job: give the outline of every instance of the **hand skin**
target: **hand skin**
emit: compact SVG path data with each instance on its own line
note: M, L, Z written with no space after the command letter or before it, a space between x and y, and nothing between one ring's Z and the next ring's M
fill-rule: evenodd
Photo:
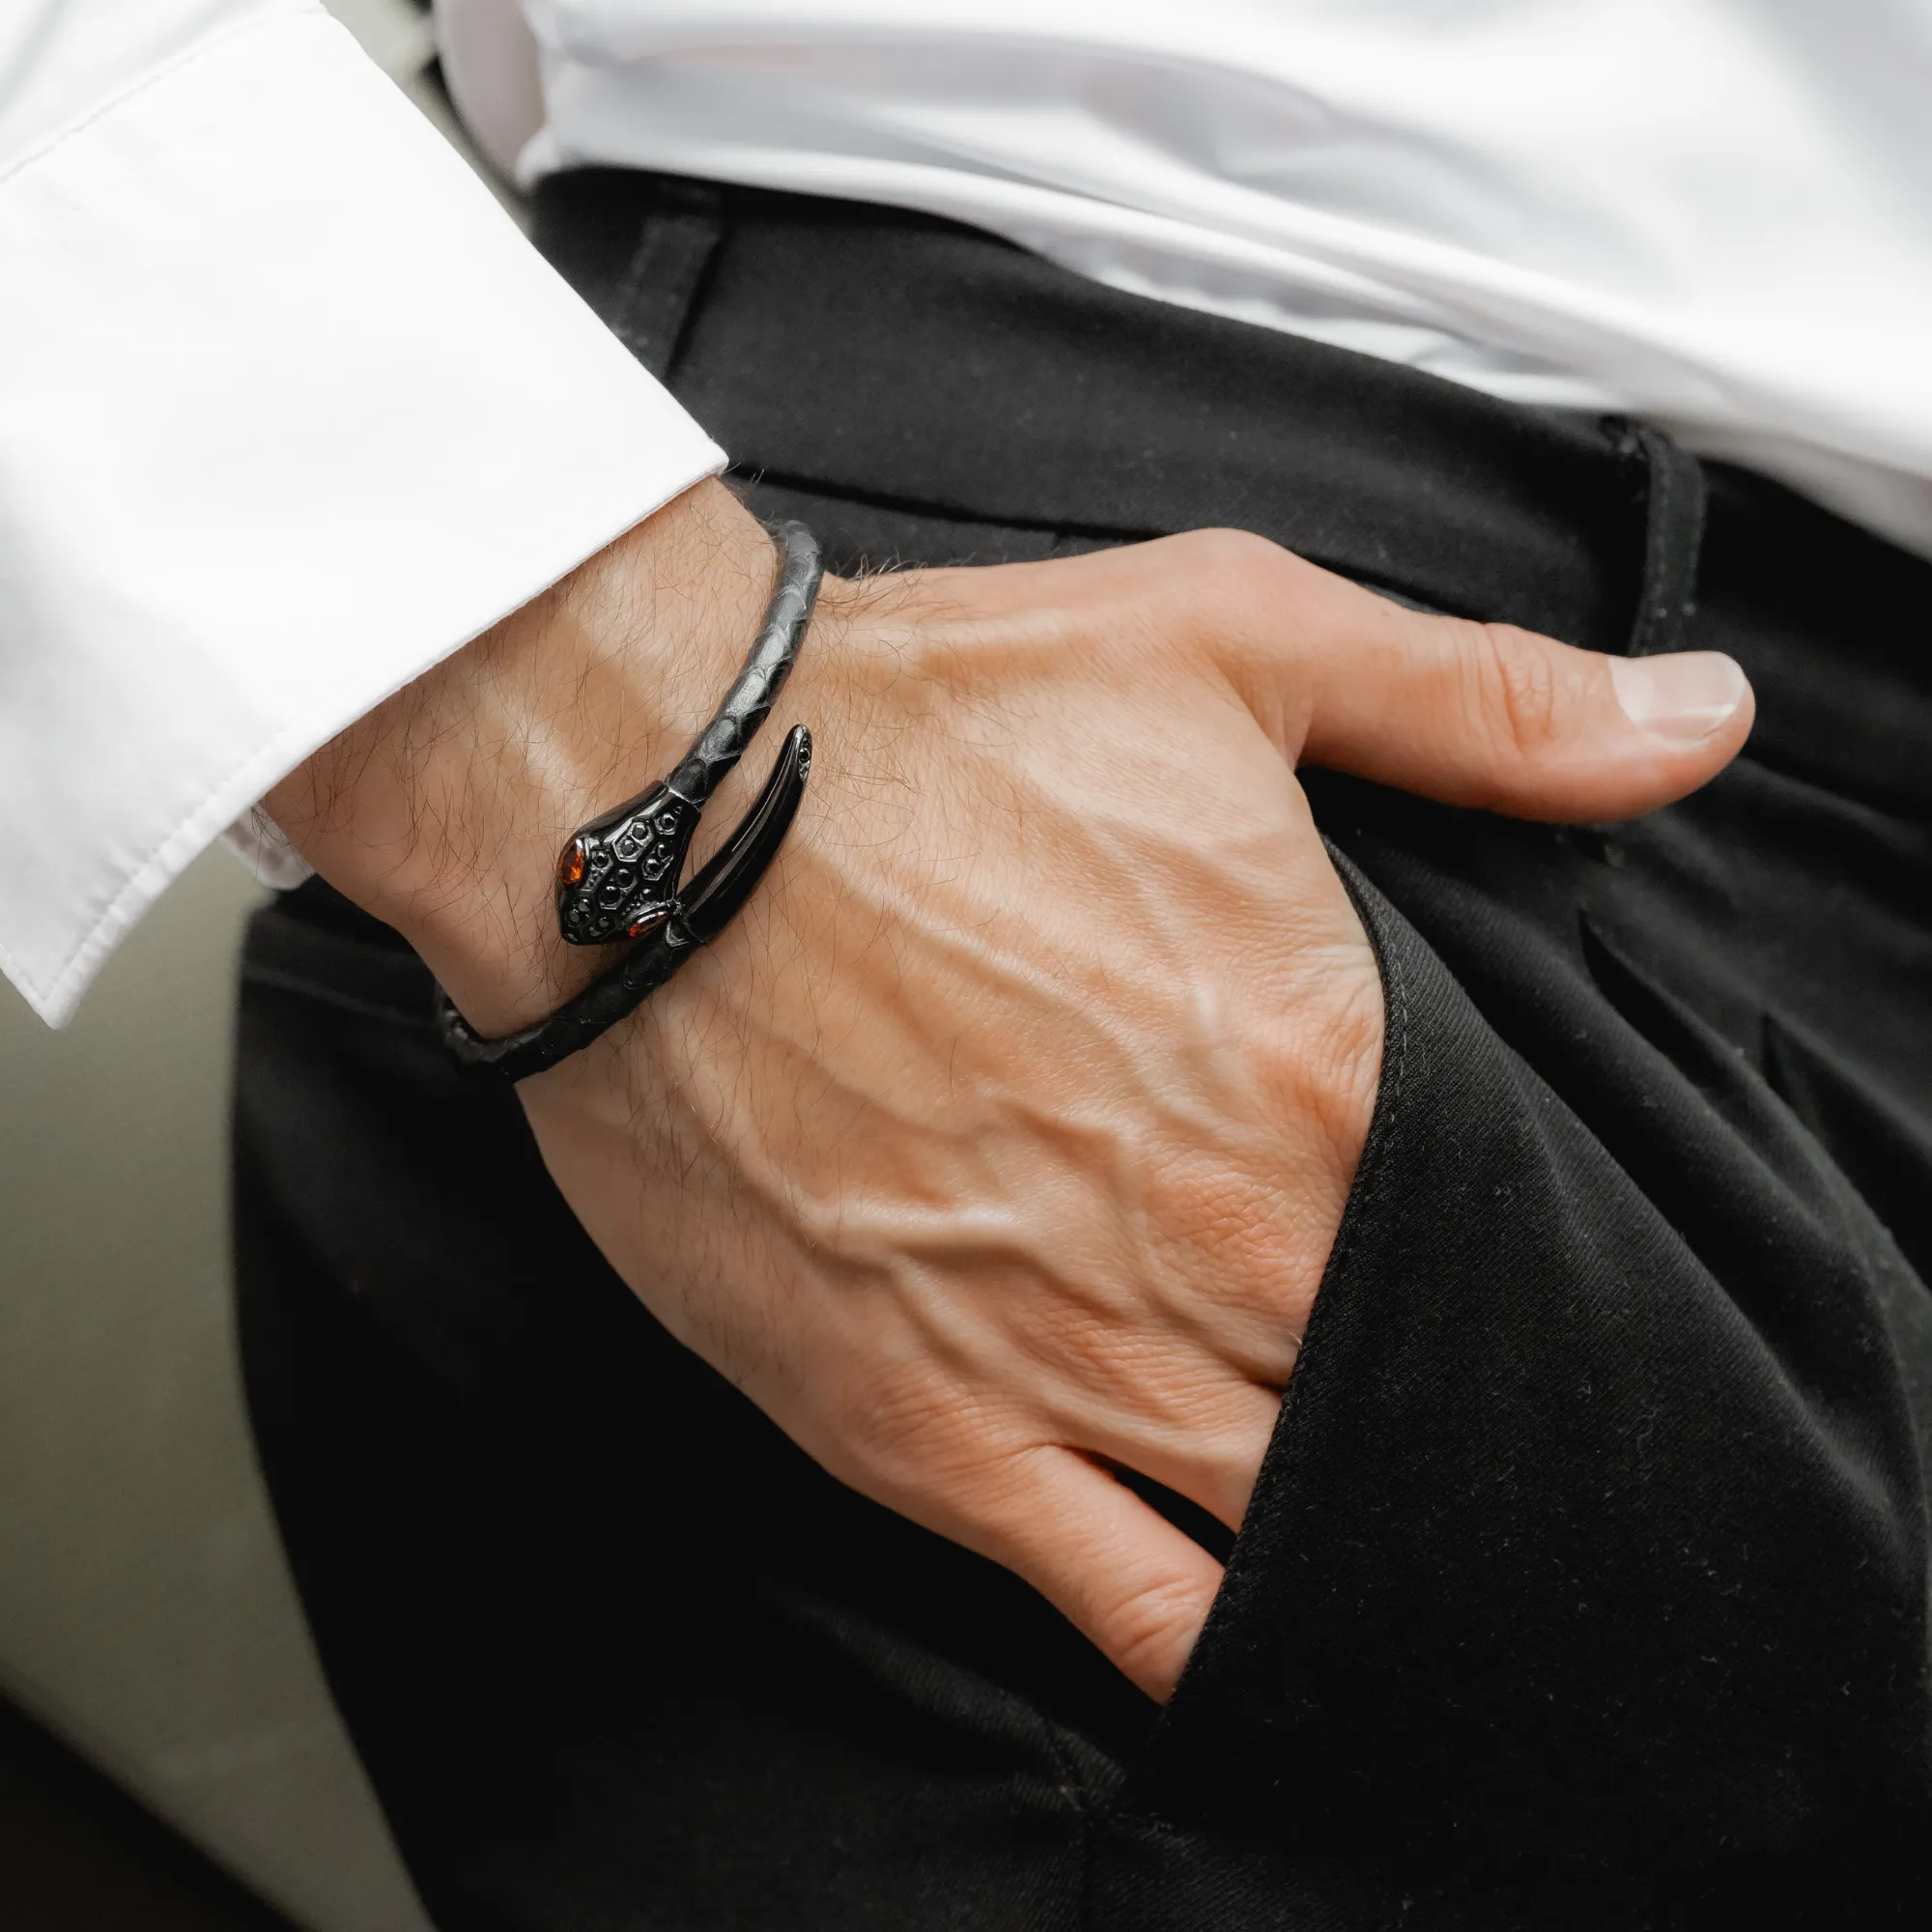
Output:
M781 707L706 818L714 841L748 802L790 722L813 726L812 783L780 861L732 928L620 1029L519 1090L549 1170L601 1249L655 1314L847 1484L1027 1577L1153 1699L1170 1694L1219 1581L1220 1565L1109 1473L1136 1469L1239 1525L1339 1222L1375 1103L1382 1040L1382 996L1368 941L1313 826L1294 767L1329 764L1453 803L1550 819L1615 819L1663 804L1712 778L1745 742L1753 706L1741 670L1714 655L1615 663L1525 633L1414 614L1247 534L1208 531L1061 562L831 582ZM742 661L773 582L773 546L726 490L701 485L352 728L275 789L270 810L326 878L411 939L473 1023L493 1034L534 1019L608 962L555 940L551 868L573 827L668 769Z

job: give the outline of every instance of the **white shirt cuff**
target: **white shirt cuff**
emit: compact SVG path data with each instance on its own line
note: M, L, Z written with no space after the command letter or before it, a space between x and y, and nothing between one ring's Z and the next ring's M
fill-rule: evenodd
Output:
M724 462L722 453L536 254L468 170L337 25L318 14L273 14L178 59L0 180L0 965L45 1019L64 1023L110 949L186 863L319 744Z

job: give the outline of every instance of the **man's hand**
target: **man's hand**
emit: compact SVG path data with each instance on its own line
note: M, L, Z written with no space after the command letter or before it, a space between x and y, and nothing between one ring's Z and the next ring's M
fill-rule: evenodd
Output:
M1608 661L1527 634L1411 613L1248 535L1214 531L1062 562L829 583L782 708L711 819L727 825L790 721L814 728L814 780L781 860L735 926L620 1030L519 1090L552 1175L603 1251L654 1313L847 1483L1025 1575L1152 1697L1171 1691L1220 1578L1218 1564L1109 1472L1134 1469L1239 1524L1365 1141L1378 1078L1383 1007L1373 955L1293 773L1306 759L1460 803L1545 818L1611 819L1661 805L1711 778L1744 743L1752 708L1742 673L1721 657ZM721 488L696 491L327 748L273 795L271 810L324 875L410 936L475 1024L492 1033L533 1019L604 962L566 955L550 929L550 866L570 829L667 768L736 669L772 581L769 544Z

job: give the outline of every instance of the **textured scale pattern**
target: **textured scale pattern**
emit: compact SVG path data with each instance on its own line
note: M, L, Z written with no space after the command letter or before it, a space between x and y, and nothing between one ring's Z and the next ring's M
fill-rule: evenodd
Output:
M634 924L672 905L688 850L699 818L698 807L660 784L576 834L559 865L557 902L560 928L566 941L583 945L600 944L623 937Z
M675 910L678 882L701 810L769 715L793 664L816 596L822 566L818 546L803 526L785 523L777 531L781 547L780 577L762 629L726 697L670 777L579 830L558 862L556 903L561 935L576 945L609 944Z

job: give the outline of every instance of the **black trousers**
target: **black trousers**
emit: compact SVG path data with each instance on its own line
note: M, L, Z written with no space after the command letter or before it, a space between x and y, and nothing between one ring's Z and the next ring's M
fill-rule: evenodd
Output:
M839 567L1038 557L1206 524L1243 525L1398 596L1615 650L1720 646L1750 671L1761 718L1747 755L1701 794L1638 822L1576 830L1512 823L1312 773L1310 793L1378 946L1389 1011L1381 1094L1353 1196L1226 1585L1177 1697L1157 1714L1011 1577L840 1489L657 1325L603 1264L549 1185L510 1094L458 1077L429 1033L425 972L395 937L312 886L257 918L244 962L235 1142L239 1273L248 1381L263 1458L328 1676L438 1923L481 1932L638 1928L1192 1928L1872 1922L1925 1911L1932 1829L1925 1494L1932 1437L1932 569L1747 473L1695 464L1648 430L1504 406L1404 370L1093 287L982 236L918 216L610 173L549 184L538 234L556 261L735 454L753 505L812 521Z

